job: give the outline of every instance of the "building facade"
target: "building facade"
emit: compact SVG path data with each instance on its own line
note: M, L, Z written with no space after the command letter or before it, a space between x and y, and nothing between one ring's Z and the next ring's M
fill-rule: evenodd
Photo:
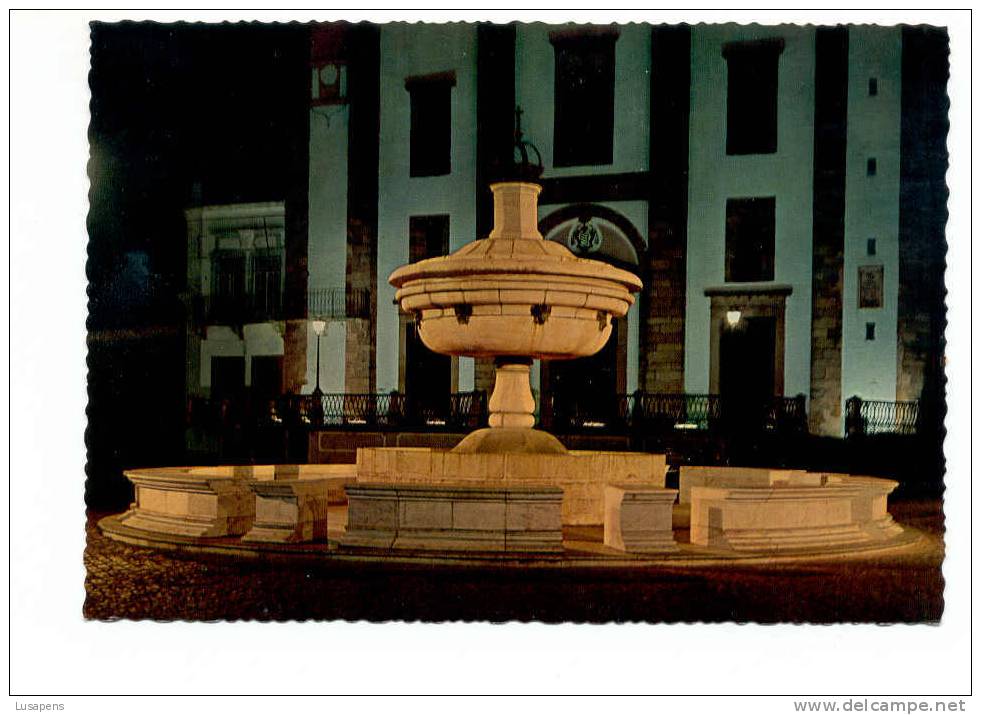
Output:
M614 26L453 24L322 25L311 27L308 203L304 220L285 222L281 204L197 209L188 212L191 291L206 296L243 287L243 304L263 306L274 282L272 253L278 250L283 312L275 322L255 310L242 328L208 324L212 309L188 344L189 390L197 395L260 383L288 392L390 393L430 400L492 387L493 367L473 359L436 356L419 341L412 316L400 313L387 277L399 264L454 251L491 230L490 183L513 155L515 123L542 155L540 231L581 255L636 271L646 287L602 351L589 359L534 365L533 386L541 399L595 401L634 392L715 394L741 401L805 395L812 433L843 435L845 401L852 396L881 401L916 400L942 383L946 40L944 32L902 27ZM266 237L288 225L306 233L291 240Z

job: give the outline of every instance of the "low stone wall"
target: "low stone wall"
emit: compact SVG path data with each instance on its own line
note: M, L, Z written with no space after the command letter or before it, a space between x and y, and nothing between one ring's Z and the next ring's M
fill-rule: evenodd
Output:
M355 464L357 457L357 451L362 448L394 448L398 447L444 449L452 449L465 437L467 433L447 432L376 431L363 430L339 429L315 431L309 434L308 461L312 464Z
M124 472L135 488L135 499L130 510L119 519L125 526L152 532L183 536L202 537L237 536L246 533L252 525L255 512L254 498L240 470L234 467L213 467L209 468L163 468L140 470L131 470Z
M390 448L401 447L408 448L453 449L468 433L462 432L422 432L403 430L388 431L344 428L326 429L310 432L308 439L308 461L312 464L355 464L357 450L361 448ZM560 442L570 450L613 451L626 451L637 448L630 436L597 432L593 434L572 434L554 433Z
M903 529L893 521L886 508L888 495L898 486L897 482L877 478L821 473L785 474L770 484L751 485L760 475L748 476L743 471L717 467L712 486L689 485L691 516L691 542L697 545L751 552L766 552L822 550L851 547L877 541L885 541L901 533Z
M300 509L294 518L298 525L308 520L307 512L321 507L310 500L313 494L325 504L344 504L345 497L343 485L355 478L355 465L246 465L240 466L178 467L129 470L124 473L135 487L135 499L129 510L120 517L120 523L128 527L154 533L193 537L241 536L251 531L256 520L258 501L267 497L273 501L259 506L259 513L271 530L256 532L255 536L265 533L271 540L273 531L281 531L292 518L289 506L274 506L272 502L285 500L289 492ZM313 527L299 526L293 539L312 531Z
M607 484L638 484L664 486L666 467L664 454L572 451L566 454L458 454L448 451L419 448L390 448L386 449L362 449L358 451L357 484L443 485L559 487L563 490L562 523L572 525L602 524L604 517L604 490Z
M353 484L347 486L348 508L348 525L340 543L346 546L412 550L514 552L562 552L561 508L562 489L546 487L534 488L462 485L414 486L391 484Z
M751 488L768 487L783 483L793 483L799 486L806 484L818 487L821 483L821 475L800 470L705 466L681 466L679 472L679 504L687 504L691 503L691 489L695 486L735 486Z

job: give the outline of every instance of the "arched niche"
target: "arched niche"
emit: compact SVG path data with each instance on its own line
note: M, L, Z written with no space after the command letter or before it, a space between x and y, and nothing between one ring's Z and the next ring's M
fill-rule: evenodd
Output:
M617 408L617 395L626 392L628 356L628 316L615 321L610 341L597 355L568 361L543 361L541 366L542 412L543 426L562 432L590 426L599 428L613 418ZM646 245L640 233L628 219L610 208L595 204L577 204L560 208L539 221L539 230L545 239L561 243L578 256L605 262L640 275L646 251Z
M578 256L607 262L635 273L639 272L646 245L640 233L628 219L610 208L595 204L575 204L558 209L539 221L539 229L545 239L561 243Z

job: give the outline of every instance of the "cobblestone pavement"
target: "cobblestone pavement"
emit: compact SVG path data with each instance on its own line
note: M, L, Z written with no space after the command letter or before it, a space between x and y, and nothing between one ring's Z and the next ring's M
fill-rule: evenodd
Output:
M519 620L608 622L615 621L898 622L937 621L944 609L940 548L889 558L883 557L829 564L807 564L777 567L667 568L634 570L562 569L519 570L381 566L331 562L304 564L164 553L111 541L100 533L95 522L106 514L90 514L87 527L85 617L93 619L284 620ZM901 503L895 514L906 523L938 534L942 527L937 502Z

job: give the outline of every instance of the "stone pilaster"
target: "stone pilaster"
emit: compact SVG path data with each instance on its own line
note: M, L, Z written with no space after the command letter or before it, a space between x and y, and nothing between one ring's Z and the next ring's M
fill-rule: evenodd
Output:
M688 26L659 26L652 28L650 154L650 180L648 253L643 275L644 289L640 297L641 322L639 387L652 392L682 392L684 388L684 333L685 329L688 187L688 156L691 32Z
M283 338L284 350L282 385L285 392L301 393L305 381L307 363L306 322L307 317L309 209L308 204L309 182L309 113L307 104L299 105L290 131L293 159L290 163L287 193L285 197L284 314ZM298 96L309 96L309 76L305 73L296 79ZM312 38L306 43L307 54L302 65L308 64L310 53L314 50Z
M844 231L848 77L848 30L842 27L817 29L816 34L815 114L813 204L811 359L809 423L811 433L840 437L842 427L841 412Z
M297 394L301 393L306 380L308 327L308 320L289 320L285 322L284 335L283 388L285 392Z
M945 235L947 190L945 177L948 161L946 145L949 103L947 93L949 39L943 29L922 26L903 28L900 190L897 400L921 400L921 414L934 430L941 426L945 380L943 371L944 331L946 323L944 299L945 291L944 277L946 245Z
M380 56L379 27L364 24L352 26L348 37L349 59L349 100L350 112L348 150L348 199L346 285L348 313L345 359L345 392L374 392L376 388L378 190L379 132L379 70Z

